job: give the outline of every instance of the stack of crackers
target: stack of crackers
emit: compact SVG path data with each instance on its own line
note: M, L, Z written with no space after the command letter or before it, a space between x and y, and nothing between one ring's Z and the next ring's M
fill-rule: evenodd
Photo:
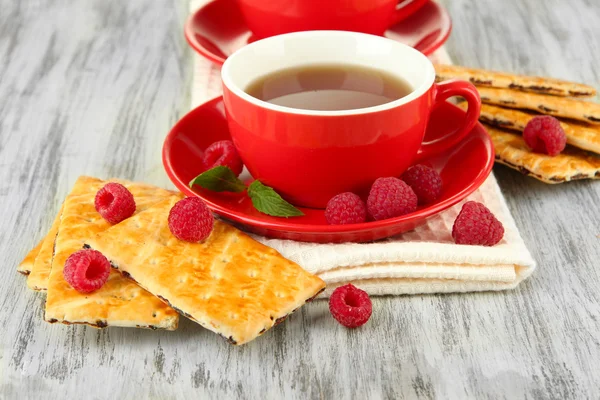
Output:
M243 344L259 336L323 290L326 284L317 277L236 229L218 220L210 237L202 243L183 242L173 236L168 227L168 215L173 205L182 198L180 194L149 185L114 179L107 181L85 176L79 178L64 202L47 236L30 252L19 266L18 271L26 276L29 289L46 293L45 320L51 323L84 324L99 328L111 326L176 330L180 314L223 336L232 344ZM114 267L105 285L92 293L79 293L64 280L63 271L66 259L76 251L91 247L103 253ZM135 215L113 226L102 218L94 206L95 194L108 182L120 182L132 193L136 202Z
M436 65L436 74L439 81L455 78L468 81L477 86L483 104L481 109L480 120L484 123L494 143L496 154L496 161L544 182L553 184L580 179L600 179L600 135L600 104L589 100L596 95L596 90L588 85L549 78L516 75L450 65ZM541 114L550 115L559 119L567 137L568 145L562 153L556 156L532 152L525 143L521 134L528 122L534 117ZM466 103L461 103L462 108L466 107Z

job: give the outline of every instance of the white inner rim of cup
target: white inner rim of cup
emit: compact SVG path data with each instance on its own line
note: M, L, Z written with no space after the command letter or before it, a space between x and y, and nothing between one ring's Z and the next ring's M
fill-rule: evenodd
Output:
M435 71L432 64L426 56L411 47L383 37L359 33L340 31L306 31L275 36L255 42L244 47L228 57L221 70L223 84L238 97L264 108L281 112L308 115L333 116L352 115L376 112L394 108L407 103L423 95L432 85L435 79ZM256 98L246 93L245 89L258 78L283 69L316 64L342 64L374 68L402 78L409 83L413 90L409 95L382 105L367 108L331 111L311 110L293 108L276 105Z

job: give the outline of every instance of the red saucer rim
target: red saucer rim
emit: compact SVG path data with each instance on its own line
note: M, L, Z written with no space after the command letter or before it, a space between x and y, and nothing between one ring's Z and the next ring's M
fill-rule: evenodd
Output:
M446 43L451 34L453 29L453 25L452 20L447 10L442 5L435 1L429 1L436 5L442 12L442 17L445 21L448 27L445 33L441 38L425 49L422 53L427 56L431 55L440 48Z
M168 154L171 144L178 133L178 127L188 119L193 118L195 113L201 108L211 106L222 101L222 96L217 96L190 111L175 124L166 137L163 145L162 154L163 165L169 178L181 192L188 196L196 196L202 198L212 211L228 219L245 225L274 230L284 230L288 232L309 233L350 233L395 226L401 223L407 223L414 222L429 218L449 208L458 203L474 192L481 186L491 173L495 159L495 151L485 128L478 122L473 129L480 129L484 131L488 140L487 147L490 153L486 164L474 180L462 190L454 195L442 201L438 202L409 214L394 218L357 224L339 225L310 225L293 223L294 216L288 219L282 218L282 222L267 221L232 210L210 200L189 188L188 182L184 182L175 174ZM461 109L453 105L449 105L462 111Z
M193 28L193 22L197 14L201 13L210 3L221 0L212 0L207 3L188 16L184 25L184 36L188 44L201 55L216 64L223 65L226 59L217 55L206 48L196 41ZM448 39L453 29L452 19L446 9L440 4L434 1L430 0L430 3L434 4L441 11L444 22L448 27L443 36L421 52L425 55L429 56L441 47Z
M219 65L223 65L226 59L221 57L210 51L196 41L194 37L193 27L193 21L197 13L201 12L204 7L206 7L206 4L188 17L185 23L184 28L184 35L187 42L191 47L201 55L209 60L214 63ZM214 1L219 1L217 0L211 0Z

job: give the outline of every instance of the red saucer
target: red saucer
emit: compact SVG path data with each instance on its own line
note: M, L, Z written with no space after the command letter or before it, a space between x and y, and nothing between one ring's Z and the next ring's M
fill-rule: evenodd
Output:
M224 105L220 96L196 108L183 117L172 129L166 138L163 148L163 163L167 173L178 189L187 195L201 197L214 212L236 223L243 229L269 237L315 242L365 242L389 237L412 229L424 223L429 218L459 202L477 189L489 175L494 162L494 150L489 136L481 124L477 124L470 135L445 155L421 161L435 168L441 175L444 188L442 198L434 204L420 208L414 213L391 219L351 225L327 225L323 210L301 208L305 216L286 219L268 216L255 210L249 198L244 194L218 193L205 190L195 186L193 190L188 187L188 182L201 172L201 160L204 149L216 141L230 138L225 117ZM449 103L445 103L435 109L432 115L426 136L428 141L441 137L458 128L465 115L464 111Z
M223 64L226 58L238 49L255 40L246 25L236 4L236 0L214 0L199 9L187 19L184 30L187 41L201 55L218 64ZM385 36L389 38L413 47L425 54L430 55L444 43L450 34L452 25L451 20L446 10L436 2L430 1L424 5L410 17L391 27L386 31Z

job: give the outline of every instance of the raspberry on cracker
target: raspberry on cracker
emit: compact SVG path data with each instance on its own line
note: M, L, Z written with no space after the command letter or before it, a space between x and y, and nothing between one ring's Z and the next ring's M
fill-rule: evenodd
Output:
M107 282L111 268L109 261L98 251L89 249L85 249L76 252L67 258L63 271L63 275L67 283L76 290L81 293L90 293L102 287Z
M332 294L329 301L329 308L332 315L339 323L348 328L355 328L364 325L369 319L372 313L372 304L369 295L364 291L351 284L349 284L336 288Z
M204 152L203 161L207 170L219 166L225 166L230 168L237 177L243 171L243 163L232 141L228 140L223 140L211 144Z
M104 219L112 224L116 224L133 215L136 209L136 204L132 193L124 186L118 183L113 182L108 183L97 192L94 203L96 209Z
M468 201L463 206L453 225L452 234L454 241L458 244L473 245L492 246L500 242L504 234L504 229L502 224L492 213L489 209L482 204L474 201Z
M567 140L566 134L558 120L551 116L536 116L528 122L523 131L523 137L526 144L535 152L547 154L551 156L555 156L561 153L565 148Z
M210 236L213 228L214 218L204 201L196 197L189 197L178 201L171 209L168 218L168 226L173 235L179 239L187 242L198 243L203 241Z
M367 211L374 220L381 220L400 216L414 212L417 208L418 199L415 193L410 186L398 178L392 177L378 178L372 185L367 201Z
M332 225L338 225L362 223L366 221L367 212L365 204L359 196L350 192L335 195L328 203L325 210L325 217L328 223Z

